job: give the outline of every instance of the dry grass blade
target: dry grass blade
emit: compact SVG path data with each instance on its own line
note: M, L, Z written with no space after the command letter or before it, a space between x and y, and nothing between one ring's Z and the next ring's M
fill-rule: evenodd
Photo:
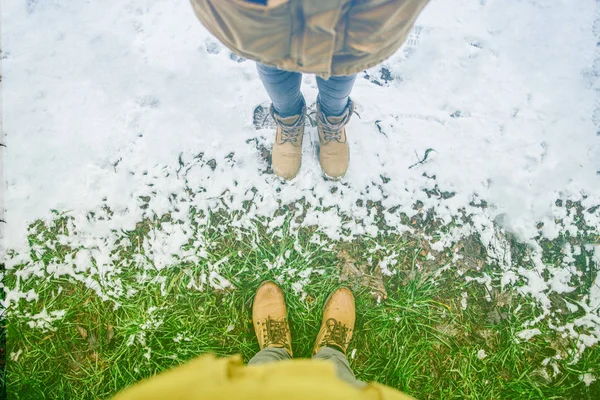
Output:
M367 266L363 264L356 266L355 260L350 256L346 250L343 250L338 253L338 259L340 260L341 270L339 281L340 283L348 281L360 287L366 288L375 300L382 300L387 299L388 295L385 286L381 269L377 266L370 274Z

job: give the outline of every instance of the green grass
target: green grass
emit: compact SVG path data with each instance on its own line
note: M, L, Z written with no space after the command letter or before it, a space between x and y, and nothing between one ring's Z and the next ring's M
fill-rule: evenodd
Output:
M584 386L579 376L587 372L600 376L600 351L597 346L586 351L578 362L573 363L567 352L574 344L542 326L543 334L520 343L515 340L524 322L538 314L534 303L510 290L502 291L494 284L491 292L476 282L468 283L451 269L437 276L433 272L450 254L440 254L436 263L426 260L427 244L418 237L389 235L347 243L333 243L309 229L301 229L297 236L274 237L261 228L257 230L255 244L250 240L240 240L231 229L205 229L195 226L207 241L208 257L196 263L182 262L159 271L147 270L148 279L141 279L144 269L129 261L144 251L140 245L150 229L160 229L160 221L143 221L134 231L119 233L128 239L113 256L120 271L117 277L108 277L109 282L120 280L124 288L133 288L138 292L118 297L119 307L111 300L103 301L95 292L71 277L45 274L41 277L31 276L21 282L21 292L34 289L40 298L32 303L21 299L18 308L9 309L7 321L7 355L23 350L17 362L7 357L6 382L10 399L105 399L135 382L207 352L225 355L241 353L247 362L259 349L251 325L251 307L254 291L265 279L278 280L286 293L295 357L309 357L319 328L323 303L329 294L339 286L340 264L337 253L344 249L359 264L366 264L394 251L398 254L398 273L384 280L389 298L376 302L364 287L350 283L356 295L357 320L354 338L349 347L350 363L359 379L389 385L421 399L600 399L600 383ZM57 223L52 226L36 223L30 238L33 260L45 266L64 263L66 257L78 250L59 244L60 236L70 234L66 217L57 217ZM229 258L219 268L219 273L233 284L233 288L216 290L207 285L200 291L189 287L192 275L196 281L224 256ZM53 330L30 329L24 313L36 314L44 310L66 310L65 317L53 323ZM490 277L498 274L495 266L487 265L477 246L465 245L471 259L479 260ZM14 288L17 271L24 271L32 265L23 265L6 272L5 285ZM542 367L542 360L557 355L563 358L554 361L560 373L554 378L552 366ZM271 268L264 261L274 262L283 256L283 266ZM223 217L215 216L210 226L224 226ZM294 284L303 283L304 296L294 292ZM468 306L463 311L460 300L466 291ZM314 271L306 278L298 274L312 267ZM477 357L480 350L486 351L486 358ZM325 246L310 239L320 237Z

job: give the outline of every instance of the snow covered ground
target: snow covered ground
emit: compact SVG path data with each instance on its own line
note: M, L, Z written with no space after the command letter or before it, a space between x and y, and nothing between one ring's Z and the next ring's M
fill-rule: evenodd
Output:
M6 145L4 172L6 182L4 248L13 250L7 268L28 262L27 225L38 219L53 220L52 210L71 215L78 234L63 238L70 246L100 249L104 270L110 270L111 232L131 229L146 216L170 214L177 220L188 221L189 208L242 210L245 200L254 203L249 212L234 219L232 227L250 227L258 216L273 217L281 205L304 199L302 226L314 225L333 240L377 234L380 229L373 211L362 205L368 200L382 203L388 232L412 230L401 222L400 214L415 215L414 203L420 202L446 224L465 214L471 222L456 227L431 245L438 251L463 237L476 233L504 274L502 282L509 285L522 280L521 293L532 295L549 313L549 294L567 293L578 272L566 265L551 269L541 261L535 237L541 234L549 240L567 232L577 236L576 216L556 204L557 199L577 201L584 205L583 222L589 227L600 229L600 155L599 26L598 2L591 0L433 0L423 13L405 47L383 65L390 73L382 78L379 67L368 71L368 79L358 79L353 95L361 118L354 118L348 126L352 160L347 176L339 183L323 180L315 155L316 129L309 128L301 171L295 180L285 184L269 173L261 148L271 146L273 131L253 127L254 107L269 103L252 62L238 59L216 42L197 21L188 2L171 0L152 1L11 0L2 3L3 126ZM578 323L589 330L583 346L600 341L600 278L599 274L580 306L586 313ZM497 233L499 228L513 232L533 247L535 269L525 269L510 260ZM156 264L165 267L190 236L183 223L150 244L164 257ZM316 97L315 77L306 75L302 87L310 105ZM84 257L71 266L63 266L76 276L91 261ZM91 211L98 215L110 209L111 219L88 218ZM271 221L274 232L284 223L282 216ZM455 196L428 196L435 189ZM432 149L426 161L409 168L422 159L427 149ZM589 243L596 253L596 266L600 256L597 244Z

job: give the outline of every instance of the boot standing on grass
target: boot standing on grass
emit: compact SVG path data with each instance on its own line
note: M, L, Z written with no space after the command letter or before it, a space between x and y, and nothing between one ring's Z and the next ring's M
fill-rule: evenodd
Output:
M348 168L350 156L346 127L355 109L350 95L358 72L377 65L391 56L403 44L419 14L429 0L191 0L195 13L208 30L234 53L257 62L258 73L272 102L271 113L277 127L272 153L272 168L276 175L288 180L294 178L300 169L306 112L306 103L300 89L302 73L316 74L319 91L316 116L320 144L319 159L324 176L333 179L344 177Z
M372 382L368 384L356 379L346 356L346 352L353 335L356 315L354 297L349 289L341 288L334 291L324 303L322 321L314 343L311 360L293 359L292 336L288 319L284 293L278 285L271 281L266 281L260 285L255 295L252 308L252 321L260 350L244 367L240 356L217 359L214 355L204 355L172 370L139 383L117 395L113 400L160 400L167 399L192 400L223 400L238 399L261 400L302 399L353 400L411 400L409 396L389 387Z

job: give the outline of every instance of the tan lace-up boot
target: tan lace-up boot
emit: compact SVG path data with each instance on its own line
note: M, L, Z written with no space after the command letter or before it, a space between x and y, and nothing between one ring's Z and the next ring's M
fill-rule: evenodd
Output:
M324 307L322 323L313 351L313 356L319 352L323 347L332 347L341 351L345 354L352 336L355 322L355 306L354 297L351 291L346 288L340 288L331 294Z
M325 175L332 179L338 179L344 176L347 170L349 162L349 149L345 127L349 121L354 111L354 104L350 99L348 105L341 116L325 116L322 112L318 103L317 106L317 125L319 134L320 148L319 158L322 169Z
M303 107L300 115L286 117L282 117L277 114L271 105L270 112L277 126L276 136L272 152L272 167L275 174L287 180L293 179L297 174L301 166L302 150L302 143L305 125L306 107Z
M283 348L293 357L291 345L291 335L287 319L286 306L283 291L273 281L266 281L261 284L256 293L253 304L252 315L254 328L261 350L268 347Z

